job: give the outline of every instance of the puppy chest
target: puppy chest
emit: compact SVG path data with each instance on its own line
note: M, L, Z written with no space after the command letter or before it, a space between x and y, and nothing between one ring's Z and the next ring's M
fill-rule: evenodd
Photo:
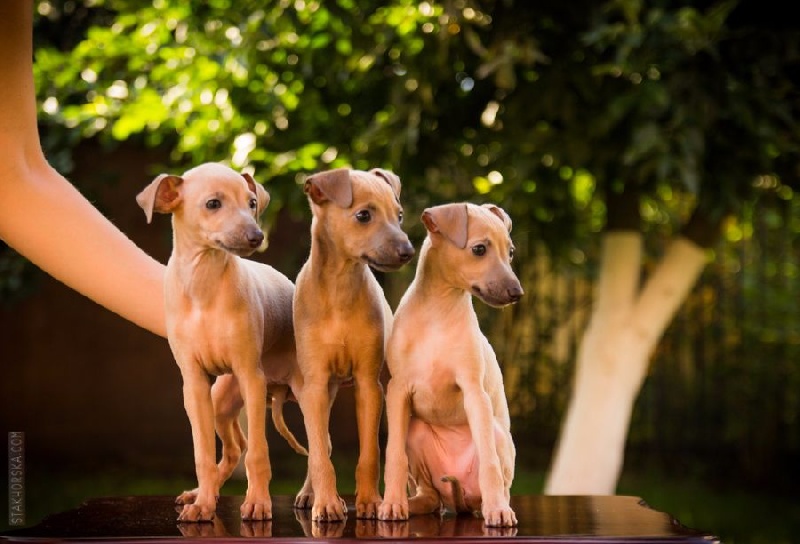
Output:
M345 377L350 375L355 367L367 365L379 366L383 361L383 332L373 327L359 327L352 324L339 324L331 323L329 326L319 329L316 337L308 340L313 343L312 348L316 355L327 363L331 374L340 377Z
M200 364L209 374L216 375L231 372L234 367L244 364L258 364L258 348L262 340L255 335L251 324L239 322L235 319L225 320L199 312L189 315L183 320L175 324L173 330L176 357L182 357L195 364Z
M446 354L417 351L403 361L402 373L407 381L412 384L415 391L423 392L435 395L442 394L446 395L458 390L455 368L457 359L455 353L450 356Z
M411 414L436 425L450 425L465 424L467 420L464 408L464 398L460 389L455 388L444 390L429 390L415 391L412 400Z
M466 422L466 417L464 409L464 395L453 379L446 379L441 376L429 375L429 379L416 381L413 386L412 403L411 410L413 415L433 424L444 425L451 425L462 424Z

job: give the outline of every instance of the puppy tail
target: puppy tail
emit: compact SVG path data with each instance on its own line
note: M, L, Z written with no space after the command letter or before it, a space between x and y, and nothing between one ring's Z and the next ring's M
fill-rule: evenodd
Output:
M288 385L271 385L270 386L272 420L274 425L279 433L289 444L292 449L301 455L308 456L308 451L298 441L286 425L283 415L283 406L287 398L288 392Z
M454 504L456 512L469 512L471 511L466 502L462 486L456 477L446 475L440 478L442 482L449 482L451 485Z

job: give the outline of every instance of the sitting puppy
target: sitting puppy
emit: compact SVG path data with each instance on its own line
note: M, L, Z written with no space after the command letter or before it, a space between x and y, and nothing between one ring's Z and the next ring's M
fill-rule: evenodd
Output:
M208 521L213 519L220 487L236 464L228 462L225 448L243 448L249 442L245 460L248 488L240 511L243 519L263 520L271 518L271 499L268 489L271 473L265 430L267 382L264 370L287 381L297 367L292 320L293 282L270 266L240 258L252 254L263 242L263 234L256 221L269 202L269 194L248 174L240 174L221 164L207 163L190 170L181 176L161 174L136 197L150 223L153 212L172 213L173 249L165 271L165 308L168 341L182 375L185 408L191 423L198 488L189 493L178 519L187 522ZM236 420L243 396L248 420L248 436L245 442ZM215 414L223 445L223 459L218 467L215 463ZM211 384L213 376L221 376L217 383L212 404ZM286 394L278 393L281 403Z
M517 302L524 293L510 265L513 253L510 217L497 206L460 203L427 208L421 216L428 233L421 249L415 277L398 305L386 357L391 376L387 390L388 438L385 467L385 493L378 515L380 520L405 520L410 515L439 511L442 506L453 511L482 511L485 526L512 527L518 523L510 504L510 489L514 475L515 449L510 432L510 417L501 374L493 349L481 331L472 303L472 294L495 308ZM406 493L407 482L416 490L410 500Z

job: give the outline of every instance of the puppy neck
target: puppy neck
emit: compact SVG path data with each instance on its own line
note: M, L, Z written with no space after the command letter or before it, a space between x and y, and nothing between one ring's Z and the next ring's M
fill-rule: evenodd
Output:
M462 287L455 284L450 278L452 272L439 256L437 248L433 247L429 238L426 238L420 250L419 259L414 281L415 288L424 300L431 300L445 307L461 307L465 305L472 307L471 294Z
M360 260L344 254L330 237L322 221L314 216L311 227L311 244L309 264L314 271L314 275L321 280L333 280L337 279L346 281L361 280L367 271L368 266Z
M198 299L207 298L217 291L219 281L237 257L224 250L199 243L178 229L173 228L173 250L170 259L169 266L175 270L176 277L183 287L185 292Z

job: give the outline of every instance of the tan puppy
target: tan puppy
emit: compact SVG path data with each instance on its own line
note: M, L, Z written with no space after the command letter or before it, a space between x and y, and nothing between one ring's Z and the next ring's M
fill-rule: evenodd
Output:
M310 256L297 277L294 304L294 319L299 363L304 379L303 389L298 396L308 436L309 477L296 498L295 507L312 507L312 521L337 521L344 520L346 509L337 492L334 467L330 460L329 423L330 409L340 383L352 379L354 383L359 441L359 455L356 473L356 516L375 518L381 498L378 489L379 444L378 435L383 399L379 376L384 361L385 345L391 325L391 312L382 289L369 268L385 271L396 270L412 258L414 250L401 227L400 180L392 173L379 169L365 171L338 169L309 176L304 187L313 213Z
M165 306L168 340L182 376L185 409L191 423L198 487L180 513L179 521L205 521L213 519L220 487L233 468L230 448L241 450L249 442L245 462L249 486L240 511L243 519L271 519L271 500L268 489L271 473L265 432L266 382L261 360L275 381L288 381L297 365L291 317L293 283L283 275L267 265L240 258L252 254L262 243L264 236L255 220L269 203L269 194L248 174L240 174L220 164L208 163L189 170L182 176L161 174L136 197L150 222L153 212L172 213L173 249L166 268L165 285ZM248 421L248 437L245 441L235 417L241 405L239 388L244 399ZM215 407L219 432L224 446L229 448L218 467L215 463ZM212 376L233 374L215 384L214 407L211 392Z
M494 351L482 333L472 303L472 294L491 306L500 307L518 301L524 292L511 268L513 245L509 235L512 220L498 206L461 203L427 208L421 218L429 233L422 245L415 278L398 304L386 359L391 376L387 389L388 436L385 469L385 493L379 512L380 520L406 520L410 515L438 511L442 506L455 511L482 511L486 526L509 527L518 524L510 505L510 488L514 475L515 449L511 436L509 414L501 373ZM417 488L410 500L405 491L410 480Z

